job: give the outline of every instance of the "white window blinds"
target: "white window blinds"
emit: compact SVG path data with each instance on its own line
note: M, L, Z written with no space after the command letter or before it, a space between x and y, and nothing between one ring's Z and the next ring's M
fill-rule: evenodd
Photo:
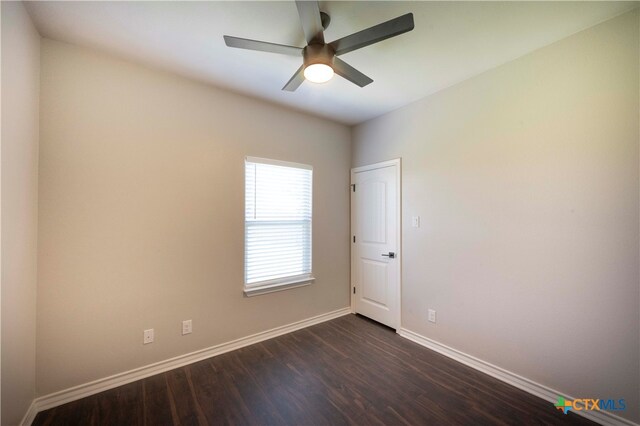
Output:
M270 287L298 283L311 280L311 238L312 216L312 167L305 165L248 157L245 163L245 291L254 288Z

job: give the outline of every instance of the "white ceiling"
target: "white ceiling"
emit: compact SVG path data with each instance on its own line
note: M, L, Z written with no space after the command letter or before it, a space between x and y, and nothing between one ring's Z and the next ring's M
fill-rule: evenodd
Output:
M304 41L294 2L51 2L28 2L28 9L42 36L112 53L123 58L170 71L242 93L349 124L359 123L395 109L636 7L639 2L420 2L380 1L320 2L320 8L331 15L331 24L325 32L325 40L330 41L409 12L414 13L415 27L413 31L340 57L375 81L362 89L337 76L322 86L306 82L294 93L280 90L301 64L301 59L283 55L229 48L224 45L223 34L303 47Z

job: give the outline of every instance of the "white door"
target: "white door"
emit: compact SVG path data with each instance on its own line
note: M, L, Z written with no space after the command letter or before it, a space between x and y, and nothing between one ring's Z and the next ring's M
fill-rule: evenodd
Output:
M351 194L352 258L352 309L356 312L395 329L400 328L400 177L400 159L353 169L351 175L352 190Z

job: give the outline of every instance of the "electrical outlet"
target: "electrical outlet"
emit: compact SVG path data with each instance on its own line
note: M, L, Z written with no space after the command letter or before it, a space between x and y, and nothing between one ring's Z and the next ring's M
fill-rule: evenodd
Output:
M413 216L412 219L412 226L415 228L419 228L420 226L420 216Z
M428 309L428 321L434 323L436 323L436 311L432 309Z
M154 341L154 329L146 329L148 330L144 330L143 337L143 344L147 344L155 342Z
M192 320L186 320L182 322L182 335L184 335L192 333Z

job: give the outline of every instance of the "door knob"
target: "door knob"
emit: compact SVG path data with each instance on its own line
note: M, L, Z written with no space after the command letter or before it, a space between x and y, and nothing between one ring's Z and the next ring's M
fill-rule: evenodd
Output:
M382 256L391 258L395 258L395 254L394 252L390 252L387 254L382 254Z

